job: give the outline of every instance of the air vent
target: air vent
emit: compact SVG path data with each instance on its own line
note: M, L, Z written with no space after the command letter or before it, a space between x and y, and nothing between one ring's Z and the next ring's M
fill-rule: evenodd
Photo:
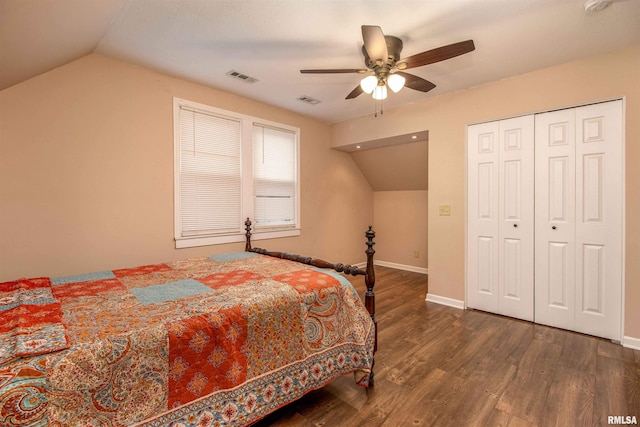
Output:
M256 78L251 77L239 72L234 70L230 70L230 71L226 73L226 75L248 83L254 83L258 81Z
M321 101L311 97L304 95L303 95L298 98L298 100L313 105L315 105L321 102Z

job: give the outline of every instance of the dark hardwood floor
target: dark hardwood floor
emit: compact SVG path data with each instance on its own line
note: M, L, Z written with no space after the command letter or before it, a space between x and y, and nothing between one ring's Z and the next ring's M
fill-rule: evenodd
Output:
M314 391L260 421L256 426L312 426L316 427L369 426L600 426L609 424L608 416L634 416L640 424L640 351L627 349L610 341L477 311L461 310L425 302L428 276L376 266L376 311L379 330L375 369L375 386L367 390L355 385L352 376L341 377L322 389ZM351 279L362 296L365 290L362 276Z

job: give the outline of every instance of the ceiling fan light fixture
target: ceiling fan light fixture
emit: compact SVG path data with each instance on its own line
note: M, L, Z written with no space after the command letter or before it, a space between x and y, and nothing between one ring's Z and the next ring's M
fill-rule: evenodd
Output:
M393 74L389 76L387 83L390 89L395 93L399 91L404 87L406 79L402 76L398 74Z
M387 98L387 89L386 85L379 85L377 86L376 86L373 92L373 98L377 100L383 100Z
M363 91L368 94L371 94L374 90L378 84L378 80L376 76L370 75L361 80L360 85Z

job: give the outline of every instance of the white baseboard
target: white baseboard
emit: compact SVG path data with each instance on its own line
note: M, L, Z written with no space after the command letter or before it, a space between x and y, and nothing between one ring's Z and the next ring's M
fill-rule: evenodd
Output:
M628 348L634 349L635 350L640 350L640 338L637 338L625 336L624 335L622 343L623 347Z
M424 274L428 274L428 269L426 268L407 265L389 262L385 261L381 261L375 260L373 265L378 265L384 267L392 268L407 271L419 273Z
M426 297L426 301L435 303L455 308L460 309L464 309L465 305L464 301L459 300L441 296L433 294L428 293Z

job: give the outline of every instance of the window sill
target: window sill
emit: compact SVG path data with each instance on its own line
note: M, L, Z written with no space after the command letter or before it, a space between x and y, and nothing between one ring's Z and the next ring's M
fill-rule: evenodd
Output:
M176 249L205 246L244 242L246 241L246 237L244 233L238 233L234 234L213 236L203 236L183 238L175 238L175 245ZM279 230L266 230L262 231L258 230L252 230L251 242L262 240L299 236L301 233L301 228L291 228L293 229Z

